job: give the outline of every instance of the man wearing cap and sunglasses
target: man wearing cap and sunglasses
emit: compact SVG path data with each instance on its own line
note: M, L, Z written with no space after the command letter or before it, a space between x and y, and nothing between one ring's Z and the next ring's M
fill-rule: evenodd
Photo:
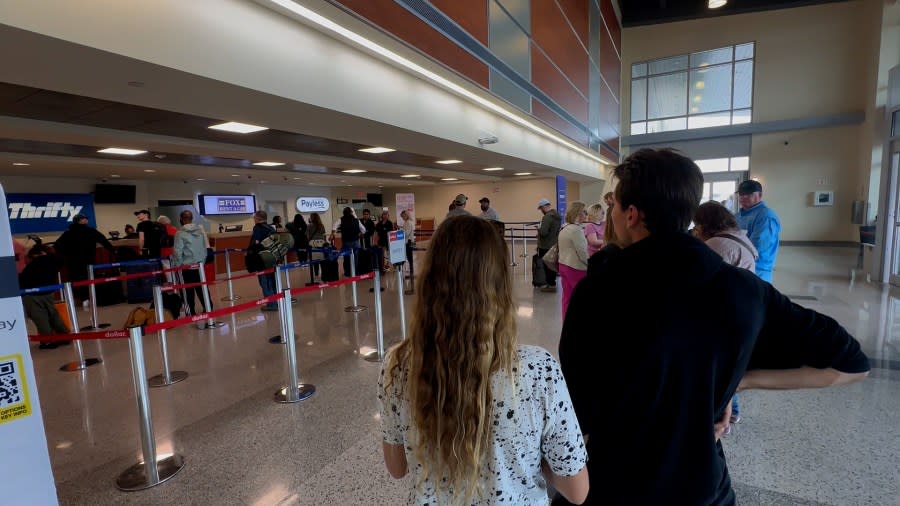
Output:
M460 194L456 196L453 202L453 209L448 212L445 219L451 218L457 216L471 216L471 213L465 209L467 198L464 194Z
M760 255L756 263L756 274L765 281L771 283L779 244L779 238L781 227L779 219L775 212L766 206L762 199L762 185L756 180L747 180L740 184L737 191L739 202L741 208L737 215L737 220L740 228L746 231L748 236Z

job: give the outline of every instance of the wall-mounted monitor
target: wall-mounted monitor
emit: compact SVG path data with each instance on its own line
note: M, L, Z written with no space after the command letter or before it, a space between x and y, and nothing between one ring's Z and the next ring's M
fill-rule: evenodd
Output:
M96 184L94 190L94 200L95 204L132 204L136 202L136 187L132 185Z
M251 195L201 195L198 195L198 207L201 215L230 215L253 214L256 210L256 205L255 196Z

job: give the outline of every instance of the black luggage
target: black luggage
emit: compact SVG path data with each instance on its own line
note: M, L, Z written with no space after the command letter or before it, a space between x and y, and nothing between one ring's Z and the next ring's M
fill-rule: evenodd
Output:
M159 281L158 276L145 277L127 280L126 288L127 292L127 300L128 304L137 304L151 302L153 295L152 286ZM159 269L158 263L147 263L145 264L127 266L125 270L127 274L134 274L146 272L151 272Z
M164 309L169 310L173 318L176 319L180 317L181 312L183 305L182 297L177 293L170 291L162 291L163 305Z
M338 260L325 259L327 260L322 261L320 265L321 269L321 280L324 282L333 282L339 280L338 265Z
M356 274L358 275L367 274L373 272L374 262L375 255L371 249L361 249L356 252Z
M546 273L544 264L541 256L535 254L532 258L532 285L536 287L541 287L547 285Z
M96 295L96 302L98 307L104 307L122 303L126 300L123 288L123 283L120 281L114 281L95 285ZM94 274L96 279L118 276L120 273L118 269L97 269Z

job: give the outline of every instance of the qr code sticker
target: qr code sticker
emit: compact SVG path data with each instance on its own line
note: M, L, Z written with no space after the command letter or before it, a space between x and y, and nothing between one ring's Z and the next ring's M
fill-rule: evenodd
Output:
M20 381L17 372L15 360L6 362L0 362L0 408L3 408L22 403L24 399Z

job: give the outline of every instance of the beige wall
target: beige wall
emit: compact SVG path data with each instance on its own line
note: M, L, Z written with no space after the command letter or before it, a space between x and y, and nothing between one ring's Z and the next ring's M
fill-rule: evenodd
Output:
M633 62L686 53L752 41L756 43L753 107L753 122L809 118L870 110L869 105L874 99L874 82L871 76L877 74L878 37L872 35L881 31L881 2L877 0L857 0L823 5L730 16L626 29L623 35L623 83L630 83L630 69ZM783 225L782 240L858 240L858 235L849 220L849 207L854 199L867 198L870 161L872 151L871 138L863 133L872 127L868 124L783 132L752 136L751 176L763 180L766 201L779 213ZM836 206L832 208L817 208L807 204L808 195L817 190L835 192ZM630 86L623 85L623 124L629 124Z

